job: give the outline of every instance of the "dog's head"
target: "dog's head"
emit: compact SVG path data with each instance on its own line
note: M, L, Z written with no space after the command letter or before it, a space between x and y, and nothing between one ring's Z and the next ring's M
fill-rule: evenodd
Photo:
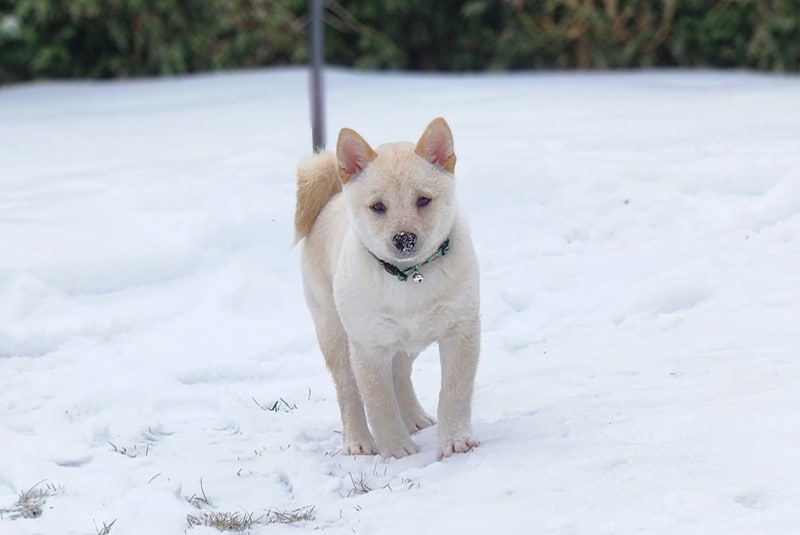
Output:
M340 131L337 146L338 169L356 233L367 248L380 258L399 265L413 265L430 256L449 235L456 213L454 194L454 169L456 161L451 130L443 118L437 118L430 123L416 145L409 143L392 143L379 146L374 150L356 131L345 128Z

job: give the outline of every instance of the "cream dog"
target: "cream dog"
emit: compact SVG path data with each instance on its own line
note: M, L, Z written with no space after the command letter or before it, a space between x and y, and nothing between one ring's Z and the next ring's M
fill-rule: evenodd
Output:
M469 231L456 205L454 169L456 160L450 127L439 117L431 122L416 144L397 142L372 148L357 132L346 128L339 133L336 153L322 152L299 163L295 223L297 241L303 240L301 258L305 296L315 324L318 342L335 383L343 427L343 453L403 458L419 451L409 435L437 422L423 410L414 392L410 376L413 362L421 350L438 341L442 372L438 411L438 459L470 450L478 445L471 428L471 401L480 347L479 270Z

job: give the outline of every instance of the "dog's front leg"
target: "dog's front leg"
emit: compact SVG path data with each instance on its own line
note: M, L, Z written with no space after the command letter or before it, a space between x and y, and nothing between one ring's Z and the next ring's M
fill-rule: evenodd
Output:
M436 423L435 419L426 413L415 394L411 379L412 365L417 355L410 355L400 351L393 359L393 372L395 393L403 420L409 433L413 434L420 430L431 426Z
M379 452L383 458L394 457L399 458L416 453L418 449L411 439L402 418L394 390L392 354L388 354L380 348L351 342L350 351L352 365L357 384L366 409L367 417Z
M441 368L442 366L441 387L438 410L438 441L437 458L441 459L456 453L467 452L480 444L472 435L471 416L471 405L480 347L480 332L479 319L464 323L439 341Z

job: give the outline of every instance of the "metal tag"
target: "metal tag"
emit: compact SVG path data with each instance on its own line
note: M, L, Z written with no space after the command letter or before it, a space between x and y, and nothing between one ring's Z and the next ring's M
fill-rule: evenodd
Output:
M412 274L412 279L414 282L421 283L424 279L423 275L417 270L415 270Z

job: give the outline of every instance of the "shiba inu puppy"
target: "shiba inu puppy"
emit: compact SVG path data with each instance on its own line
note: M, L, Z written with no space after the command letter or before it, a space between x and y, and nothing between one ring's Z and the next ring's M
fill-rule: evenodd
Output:
M299 163L295 223L297 242L302 240L301 265L306 300L314 321L318 342L335 383L343 427L343 454L403 457L419 451L410 435L437 422L419 404L411 382L412 363L422 349L438 342L441 365L441 386L438 409L438 459L470 450L478 445L471 428L471 402L480 346L479 269L469 232L455 200L455 155L451 131L444 119L438 117L430 123L417 143L388 143L373 149L356 131L345 128L339 134L336 152L321 152Z

